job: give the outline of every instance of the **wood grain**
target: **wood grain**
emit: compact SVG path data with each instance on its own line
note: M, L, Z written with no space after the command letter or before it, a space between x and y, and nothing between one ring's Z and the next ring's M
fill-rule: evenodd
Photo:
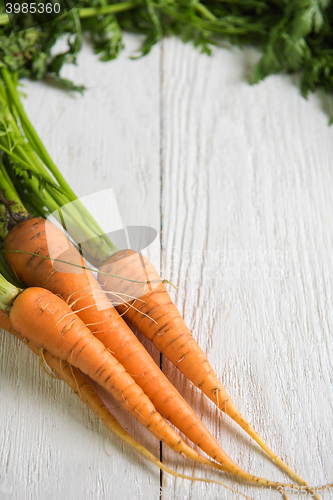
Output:
M125 225L148 225L162 231L163 275L179 286L179 292L170 291L186 321L235 402L276 453L313 485L331 482L333 438L331 433L333 360L330 337L333 326L332 288L333 200L333 129L328 127L328 114L333 108L331 99L317 93L306 102L299 94L297 78L277 75L256 86L250 86L247 79L258 56L257 51L217 48L210 59L175 39L164 40L148 57L132 62L128 58L139 42L136 38L127 36L127 53L111 64L101 64L86 45L76 67L67 67L63 75L89 87L84 97L70 95L38 83L25 82L26 109L57 165L80 196L112 187ZM111 437L108 448L106 432L61 383L46 378L32 354L7 335L2 335L0 357L1 427L0 440L0 500L33 499L159 499L159 473ZM220 413L164 359L162 368L189 401L231 457L245 469L271 479L287 479L234 424ZM169 479L165 479L164 500L234 498L233 494L217 487ZM159 445L109 401L126 428L158 456ZM177 470L208 477L220 476L190 465L163 447L163 461ZM266 491L226 478L227 482L257 499L279 498L279 493ZM160 355L151 350L157 362Z
M180 286L180 291L173 295L195 337L207 353L210 360L238 407L275 451L313 485L331 481L331 458L328 451L333 445L329 422L332 414L332 353L330 335L332 327L332 188L333 129L327 126L328 118L321 108L318 95L306 102L299 94L295 81L289 77L271 77L260 85L250 86L244 77L244 61L256 61L256 51L216 50L212 58L199 55L188 45L183 45L176 40L166 40L163 44L163 244L166 266L165 275ZM219 415L211 405L165 361L166 372L197 410L229 455L245 469L262 476L281 480L286 479L235 426ZM165 498L202 498L202 486L183 483L177 490L167 487ZM255 498L276 498L276 494L241 486L242 491L250 491ZM217 498L218 487L209 486L209 498ZM162 455L170 464L174 458L165 448Z

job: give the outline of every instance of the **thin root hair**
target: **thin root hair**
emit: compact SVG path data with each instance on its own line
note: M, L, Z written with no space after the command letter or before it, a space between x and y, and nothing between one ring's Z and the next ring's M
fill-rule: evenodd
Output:
M49 376L56 379L61 380L61 379L58 375L54 373L52 369L47 363L44 356L44 349L45 348L41 347L39 349L39 354L40 364L42 368L43 371Z
M166 280L149 280L143 281L135 280L118 275L102 271L98 269L92 268L88 266L82 265L77 264L59 259L46 256L40 255L36 253L22 250L3 250L3 252L10 253L18 253L25 254L40 258L46 260L52 260L53 262L57 262L70 265L82 269L86 271L96 272L100 274L135 283L149 284L152 283L169 283L175 287L172 283Z

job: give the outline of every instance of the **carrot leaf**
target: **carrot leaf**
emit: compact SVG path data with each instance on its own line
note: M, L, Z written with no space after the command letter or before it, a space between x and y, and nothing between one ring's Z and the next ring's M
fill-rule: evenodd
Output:
M246 0L136 0L132 1L92 0L80 0L77 6L62 16L40 26L34 26L16 33L12 32L5 10L5 4L0 4L0 67L19 73L19 77L28 76L38 79L48 77L48 82L73 90L82 91L82 86L73 84L60 76L61 68L70 62L75 64L82 45L82 37L87 35L90 39L94 49L102 61L108 61L117 57L123 48L123 33L127 31L144 35L139 55L146 55L163 36L178 36L186 42L191 42L202 52L210 54L215 44L224 41L239 47L250 45L258 47L262 52L262 58L254 70L254 83L273 73L301 71L301 91L303 96L319 87L327 91L332 91L333 66L332 61L333 31L333 9L329 7L329 0ZM58 53L53 49L59 38L66 39L66 48Z

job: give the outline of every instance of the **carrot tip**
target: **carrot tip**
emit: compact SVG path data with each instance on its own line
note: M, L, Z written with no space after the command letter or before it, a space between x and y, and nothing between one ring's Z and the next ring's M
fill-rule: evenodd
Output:
M179 289L179 287L173 284L171 281L165 279L161 281L163 282L161 283L165 284L169 284L174 288L177 290Z

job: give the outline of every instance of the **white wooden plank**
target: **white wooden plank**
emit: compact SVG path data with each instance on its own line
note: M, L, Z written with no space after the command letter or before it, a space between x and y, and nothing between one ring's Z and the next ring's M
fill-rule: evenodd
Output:
M180 286L179 292L171 292L191 329L238 407L276 452L309 482L314 485L332 481L330 449L333 445L329 422L332 412L332 352L330 348L330 332L333 326L332 293L332 202L333 176L331 166L333 154L332 128L328 128L328 118L324 111L330 101L321 95L311 97L308 103L299 94L295 79L279 76L269 78L258 86L249 86L244 74L259 56L254 50L218 49L211 58L198 54L191 46L174 39L163 41L163 239L165 276ZM165 371L198 412L228 454L246 470L271 479L287 479L234 424L218 414L211 404L164 360ZM202 498L202 486L166 480L165 499ZM261 489L239 485L241 490L257 498L264 498ZM218 497L219 487L207 486L205 493L210 499ZM172 454L163 446L163 456L167 463L175 463ZM277 493L266 492L265 498L277 498ZM217 475L197 469L197 474ZM228 491L218 498L232 498Z
M330 106L328 99L317 95L305 103L290 77L272 77L258 87L249 87L244 78L257 54L251 50L245 51L218 49L211 60L175 40L163 41L163 73L159 82L159 47L147 58L134 62L123 58L109 65L98 63L88 49L81 54L77 68L68 68L64 74L91 87L83 98L45 88L44 84L28 83L27 111L51 154L80 196L107 187L113 187L125 223L159 227L159 142L162 138L163 180L162 198L165 275L182 288L174 297L187 322L236 403L276 452L314 485L331 480L329 418L332 408L330 333L332 324L331 195L332 130L327 127L327 118L322 109ZM106 432L82 410L82 405L60 384L43 376L34 357L14 340L3 335L1 353L1 470L1 498L157 498L159 474L110 438L110 458L105 455ZM164 361L164 369L234 460L248 470L273 479L285 478L246 437ZM164 499L233 498L232 494L216 488L167 479ZM115 407L119 420L157 455L157 445ZM164 461L181 471L193 472L183 460L164 449ZM256 498L262 498L262 491L225 479ZM161 80L162 109L160 138L159 107L159 85ZM220 477L197 467L194 474Z
M112 187L125 225L149 225L159 230L159 202L159 47L149 57L135 61L128 59L138 47L138 38L126 37L127 51L115 62L108 64L101 63L86 44L78 60L78 66L65 68L63 75L87 86L84 96L69 94L37 82L25 82L24 89L28 96L24 104L28 114L55 162L79 197ZM159 491L159 470L110 436L108 444L107 432L62 383L49 379L42 371L36 358L7 334L1 336L1 411L1 462L0 496L2 500L32 500L115 499L137 499L156 498ZM159 457L159 443L112 400L110 405L113 412L128 431Z

